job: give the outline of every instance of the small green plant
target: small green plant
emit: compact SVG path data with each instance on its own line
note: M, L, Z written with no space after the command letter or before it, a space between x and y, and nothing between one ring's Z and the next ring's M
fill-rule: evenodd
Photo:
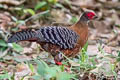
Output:
M0 51L2 51L2 52L6 50L8 47L12 47L15 51L19 52L23 51L23 48L19 45L15 43L11 44L12 43L9 44L5 42L5 41L1 39L0 42Z
M15 43L9 43L8 46L12 48L14 48L12 49L18 52L24 51L23 50L23 48L19 45Z
M72 15L72 19L70 20L72 23L76 23L78 21L77 17L73 16Z
M3 74L0 74L0 80L4 80L4 79L8 80L12 80L11 76L10 76L7 72Z
M88 57L86 53L87 52L88 42L87 42L82 49L80 58L82 59L80 60L83 64L88 58Z
M92 57L90 58L87 53L88 43L89 42L87 42L82 49L81 54L79 58L79 60L80 68L86 70L90 70L96 68L96 67L95 64L96 66L95 57Z
M43 0L39 2L38 3L34 8L35 12L36 11L39 9L43 11L52 9L53 6L55 6L63 8L63 6L57 2L59 1L57 0Z
M1 38L0 43L0 51L5 51L8 47L7 43L3 40Z
M50 67L43 61L42 60L40 61L36 60L37 66L38 64L37 70L37 74L32 77L33 79L38 80L41 78L41 79L50 80L71 80L69 79L74 78L74 75L63 71L61 70L61 66L55 66L55 65Z
M117 62L120 62L120 51L116 52L118 53Z
M32 16L35 15L35 11L32 9L23 9L23 12L26 13L30 13Z

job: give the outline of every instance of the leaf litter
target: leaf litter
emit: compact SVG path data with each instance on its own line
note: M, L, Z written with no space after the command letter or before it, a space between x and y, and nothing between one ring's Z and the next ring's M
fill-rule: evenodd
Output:
M87 62L81 62L79 58L75 57L75 61L74 58L70 63L69 61L70 67L69 72L74 73L76 74L78 79L80 78L83 80L93 80L104 79L108 80L117 79L119 80L120 78L119 53L120 47L120 16L119 7L120 1L118 0L79 0L73 1L75 0L70 0L69 2L65 2L61 0L58 0L58 3L62 4L64 7L63 9L57 8L51 8L50 13L52 16L43 17L43 16L38 19L31 21L31 20L26 22L25 24L20 27L15 27L19 24L10 17L13 16L19 20L22 17L18 14L15 14L10 11L9 11L11 6L12 8L14 4L15 3L12 3L13 5L7 5L10 3L4 2L8 7L8 11L4 11L4 7L3 6L3 10L0 11L0 30L4 33L0 34L0 40L2 40L6 41L6 40L3 35L7 35L11 32L16 32L19 30L29 28L38 28L41 26L46 25L50 25L54 23L57 23L57 25L72 25L71 18L74 23L79 17L79 16L84 8L91 9L95 11L99 17L97 21L93 21L89 23L90 27L89 29L90 31L89 35L88 48L86 54L83 56L86 56L85 61ZM54 65L54 63L53 59L50 55L50 54L40 49L41 48L38 44L29 42L19 42L21 43L17 43L22 46L23 50L21 51L16 48L20 48L16 46L14 50L12 49L8 46L0 45L2 56L0 59L1 63L0 70L1 75L3 72L6 76L7 74L3 71L5 67L8 72L8 74L11 73L13 74L15 80L19 80L24 78L25 76L26 80L28 80L31 78L27 77L33 75L33 74L27 64L23 62L31 61L37 58L41 60L41 59L45 61L50 65L48 66ZM24 6L27 8L26 6L30 6L29 3L31 2L24 1L27 3L22 3L19 5L24 4L28 4ZM25 18L25 19L29 16L30 18L30 14L26 13L24 14L26 14L23 19ZM33 64L36 69L36 65L33 61ZM10 48L9 51L5 48ZM8 54L3 54L5 53L6 50ZM115 5L111 5L112 2ZM81 69L80 72L79 71L78 73L79 69ZM29 7L31 8L32 7L33 9L33 6ZM73 18L73 16L77 16L75 17ZM81 54L77 56L79 57ZM84 69L85 67L85 71L83 71ZM66 76L66 73L62 73L65 74ZM108 6L105 5L107 4ZM78 68L81 67L83 68ZM60 76L59 74L58 77Z

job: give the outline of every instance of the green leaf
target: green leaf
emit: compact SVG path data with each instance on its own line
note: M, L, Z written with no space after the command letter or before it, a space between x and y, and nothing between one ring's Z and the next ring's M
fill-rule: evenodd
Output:
M72 16L72 20L71 18L70 22L75 23L78 21L77 17L76 16Z
M120 57L120 51L116 52L118 53L118 57Z
M31 15L35 15L35 11L31 9L24 9L24 11L23 9L24 13L30 13Z
M120 58L117 58L117 62L120 62Z
M23 50L23 48L19 45L15 43L12 44L13 49L17 51L18 52L24 51Z
M55 80L69 80L74 77L73 76L73 75L65 72L62 72L58 73L56 78L58 78Z
M86 42L86 43L82 49L81 60L83 63L88 59L88 55L86 54L88 46L88 42Z
M51 78L56 77L56 73L59 72L61 72L60 67L56 66L52 67L51 67L47 69L46 68L47 75L45 77L46 79L50 79Z
M41 78L41 76L39 75L35 75L31 77L35 80L40 80Z
M35 60L35 61L37 64L38 65L37 70L38 73L41 77L42 78L46 80L55 80L53 79L58 80L69 80L74 77L73 74L70 74L65 72L61 72L61 70L60 66L49 67L45 62L41 60L42 61ZM34 76L34 79L37 80L41 78L37 78L40 76Z
M35 10L37 10L45 6L47 3L46 1L41 1L43 2L39 2L35 7Z
M49 3L53 4L57 3L58 0L48 0Z
M85 51L87 51L88 46L88 42L86 42L86 43L83 48L84 48Z
M34 72L34 68L32 64L30 63L28 64L31 71Z
M55 5L60 8L64 8L64 6L62 4L58 3L55 4Z
M47 68L49 68L47 64L43 61L42 60L40 61L36 60L36 61L38 65L37 70L38 74L44 77L45 76L47 72L46 71Z
M118 53L117 62L120 62L120 51L116 52Z
M0 8L4 8L5 7L1 4L0 3Z
M6 74L0 74L0 80L7 79L11 80L10 77L11 76L7 74L9 73L4 73Z
M8 47L0 47L0 51L4 52L7 48Z
M4 40L0 40L0 46L5 47L7 47L8 46L6 42Z
M12 20L16 22L18 21L16 17L12 16L11 15Z
M120 28L120 25L119 24L115 24L116 27Z
M16 24L25 24L25 21L23 20L20 20L16 21Z

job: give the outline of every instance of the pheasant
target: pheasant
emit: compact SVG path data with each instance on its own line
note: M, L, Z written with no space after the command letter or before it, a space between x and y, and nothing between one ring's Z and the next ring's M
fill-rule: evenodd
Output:
M88 22L91 20L95 19L97 17L95 13L92 11L86 11L82 13L80 19L76 23L69 27L57 26L58 27L54 26L50 26L42 27L38 29L28 29L17 32L8 38L8 43L10 43L22 41L31 41L39 43L44 50L52 54L53 58L54 56L55 63L59 65L63 63L60 62L63 60L63 56L61 54L62 52L65 56L70 57L75 57L76 55L81 49L85 44L87 42L88 38Z

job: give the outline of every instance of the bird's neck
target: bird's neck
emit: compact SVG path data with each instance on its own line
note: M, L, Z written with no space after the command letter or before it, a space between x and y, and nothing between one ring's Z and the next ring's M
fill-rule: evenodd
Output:
M72 26L70 27L74 28L73 27L78 29L83 28L84 29L86 27L88 27L89 18L88 20L84 15L81 15L81 16L77 22Z
M78 21L77 23L82 23L80 22L87 24L88 24L89 20L86 16L82 15L81 16Z
M88 22L84 21L81 21L81 18L79 21L70 27L70 28L74 30L75 29L77 31L82 30L80 31L84 30L82 31L87 30L88 30Z
M79 20L77 20L79 21L75 23L76 27L80 27L78 28L82 27L86 27L86 24L87 26L89 21L83 16L81 16Z

